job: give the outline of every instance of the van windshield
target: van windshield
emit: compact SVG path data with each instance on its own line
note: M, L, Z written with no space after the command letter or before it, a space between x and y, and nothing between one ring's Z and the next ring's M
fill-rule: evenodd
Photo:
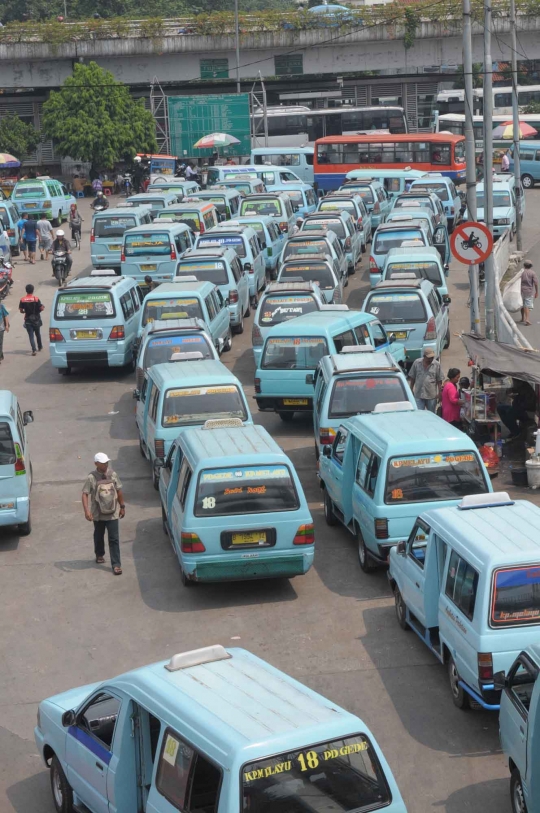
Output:
M238 418L245 420L247 416L244 402L236 385L222 385L209 387L202 386L187 388L170 389L166 393L163 403L162 426L166 428L174 426L204 423L207 419Z
M170 335L151 338L147 344L144 357L143 368L146 369L156 364L165 363L169 361L172 355L176 353L197 352L201 352L204 359L213 359L214 355L207 338L203 334L187 335L183 334L179 336Z
M267 215L276 217L281 215L280 202L275 200L245 200L241 202L240 213L241 216L258 215Z
M447 201L449 200L449 196L448 189L446 185L442 183L436 184L437 183L429 184L423 183L420 185L414 185L411 187L411 191L421 190L435 193L439 198L440 200Z
M177 268L176 277L182 277L182 275L195 275L199 281L209 281L216 285L226 285L228 282L227 268L224 261L201 262L180 262Z
M394 231L390 230L386 231L378 232L373 249L373 253L377 255L385 255L393 248L400 248L405 240L421 240L421 245L426 245L424 232L419 228L415 229L402 229Z
M427 317L424 304L418 293L412 292L397 293L391 292L386 293L377 293L370 296L366 306L366 311L375 316L383 323L396 323L425 322Z
M135 227L137 223L134 216L106 216L96 218L94 222L94 233L95 237L103 237L107 238L116 237L122 237L126 230Z
M435 212L435 206L431 198L428 196L415 195L413 196L407 193L407 196L402 198L397 198L394 204L394 208L406 208L412 206L420 205L423 208L427 208Z
M513 204L511 204L510 194L506 192L493 192L493 205L495 208L500 207L509 207ZM477 193L477 207L483 209L485 205L485 199L483 193Z
M371 743L365 735L359 734L345 738L321 743L246 764L242 770L243 800L243 813L262 811L266 813L302 813L309 810L322 812L356 813L360 811L377 809L388 805L391 801L390 794L382 769Z
M176 297L164 299L148 300L145 303L142 321L143 326L158 319L161 320L199 318L204 320L200 300L196 298L181 298Z
M16 463L16 455L10 425L6 422L0 422L0 465L10 465Z
M305 337L293 338L285 337L281 338L269 338L266 344L262 360L262 368L269 369L291 369L304 370L315 369L322 356L327 355L329 351L325 339L318 337Z
M223 246L223 245L230 246L235 250L237 255L242 258L246 258L246 249L243 237L238 235L224 236L212 232L207 236L199 238L197 244L197 248Z
M374 195L372 189L368 186L357 186L353 187L347 187L347 191L354 189L355 194L360 195L365 204L369 204L374 203Z
M494 573L491 606L490 626L496 628L540 624L540 564L521 567L515 567L498 570Z
M299 499L288 466L284 465L262 465L256 466L237 466L227 469L212 469L203 471L200 476L197 491L194 513L196 517L209 517L290 511L299 509ZM224 547L241 549L248 547L262 547L275 544L275 530L270 529L248 533L236 533L224 532L222 542ZM252 810L262 809L255 806Z
M317 304L313 295L309 294L305 295L298 294L284 295L277 295L267 296L264 300L261 306L260 317L259 321L261 326L268 327L284 322L304 314L317 310Z
M228 209L227 202L225 196L204 196L204 200L206 200L212 203L220 214L228 214Z
M293 256L299 256L307 254L319 254L331 256L331 248L324 238L309 238L307 235L306 238L287 242L283 255L283 259Z
M341 199L334 201L322 201L319 207L319 211L334 211L345 210L355 215L356 215L356 204L351 200L346 200Z
M171 240L168 233L151 232L147 233L139 233L131 234L129 233L125 235L125 255L130 257L144 255L169 255L171 252Z
M304 281L311 281L317 283L322 290L331 290L336 287L336 283L329 267L324 263L311 263L304 265L284 265L281 270L279 276L279 282L287 282L288 278L300 278Z
M401 262L389 264L385 275L385 279L392 279L393 274L404 273L413 273L417 279L425 278L437 286L442 285L442 280L441 271L437 263L433 262Z
M113 318L116 314L114 303L110 292L71 292L69 293L59 293L56 301L55 312L55 317L60 320L81 320L109 318Z
M327 218L321 219L311 219L305 221L302 227L301 231L328 229L336 233L336 234L340 239L345 240L346 236L345 227L343 222L340 218L332 219Z
M401 378L396 375L387 375L369 376L365 375L354 378L349 378L336 381L333 390L329 406L329 417L336 418L350 417L355 414L366 413L371 413L377 404L404 401L408 400Z
M158 216L158 219L172 219L176 222L181 222L186 224L192 231L200 231L200 216L198 211L170 211L163 209Z
M401 504L415 502L429 502L459 499L467 495L486 493L487 487L478 456L474 451L457 451L450 453L433 453L421 455L394 457L389 460L385 496L385 503L390 504Z
M13 197L16 198L30 197L39 198L45 197L45 193L44 188L40 185L32 186L28 186L24 186L16 187L13 193Z

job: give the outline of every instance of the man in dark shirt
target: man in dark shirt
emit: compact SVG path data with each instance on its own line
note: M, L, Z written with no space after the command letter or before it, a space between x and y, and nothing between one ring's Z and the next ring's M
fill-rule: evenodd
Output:
M33 219L30 218L24 222L22 237L26 244L28 252L28 258L30 263L34 264L35 260L37 237L37 222Z
M512 404L498 404L497 410L502 421L511 432L507 439L514 440L520 437L523 429L529 420L529 412L534 413L536 406L536 399L534 391L530 385L524 381L513 379L513 385L512 389L508 390L508 394L513 396Z
M20 300L19 307L20 312L24 314L24 326L28 333L30 343L33 357L36 355L36 345L35 338L37 341L37 350L41 351L43 347L40 333L40 329L42 325L41 312L45 309L39 298L34 295L34 286L31 284L27 284L25 289L27 294Z

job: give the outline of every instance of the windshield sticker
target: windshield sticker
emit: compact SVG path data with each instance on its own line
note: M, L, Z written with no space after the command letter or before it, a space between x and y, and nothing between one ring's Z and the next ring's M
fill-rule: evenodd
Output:
M440 454L430 455L426 457L413 457L401 459L394 459L390 462L393 468L409 467L433 466L460 463L475 462L475 456L472 454Z
M302 345L313 346L324 344L324 338L304 338L270 338L267 343L270 345L276 345L284 347L290 347Z
M220 386L216 387L205 387L186 389L169 390L166 395L166 398L170 398L185 397L203 395L214 395L228 393L236 393L238 389L234 386Z
M199 271L222 270L223 266L222 262L216 262L212 263L204 263L182 264L178 268L178 273L193 272Z
M250 469L208 470L201 473L201 483L214 482L234 482L262 479L266 480L271 479L289 478L289 473L286 468L279 466L270 466L266 468Z
M146 303L148 307L173 307L180 306L193 305L198 304L199 300L197 299L171 299L167 300L150 300Z
M367 751L369 746L366 742L359 742L348 745L345 745L338 748L321 752L317 752L313 750L297 753L294 768L300 767L301 771L313 770L319 766L321 759L323 762L352 754ZM289 760L281 763L278 763L248 772L244 772L244 782L246 783L265 778L281 773L293 770L293 760Z
M163 759L167 762L173 766L175 766L177 754L178 753L180 742L168 733L163 753Z
M393 271L397 271L422 270L432 270L435 261L433 261L429 263L394 263L389 266L389 270Z
M239 236L237 237L220 237L212 234L212 237L207 239L205 238L200 239L199 245L206 245L210 243L215 243L231 245L239 245L243 244L243 238Z

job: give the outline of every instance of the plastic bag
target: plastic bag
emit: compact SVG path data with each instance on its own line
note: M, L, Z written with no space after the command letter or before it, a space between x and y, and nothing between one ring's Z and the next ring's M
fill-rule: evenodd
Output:
M523 301L521 293L521 277L523 272L519 271L508 283L504 289L503 298L503 303L506 309L511 313L519 311L523 306Z

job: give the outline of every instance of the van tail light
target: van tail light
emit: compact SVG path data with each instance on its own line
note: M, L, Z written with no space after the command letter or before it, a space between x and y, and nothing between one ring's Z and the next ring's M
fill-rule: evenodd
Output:
M254 383L255 393L261 393L261 379L257 377L254 379Z
M258 325L253 325L252 332L252 346L263 346L263 338L260 329Z
M325 428L321 427L319 433L319 444L324 445L332 444L334 440L336 433L334 429L330 428Z
M121 256L121 262L125 262L126 260L125 254L123 250L122 249Z
M229 300L231 304L239 301L238 291L236 290L230 290L229 293Z
M24 457L20 448L19 444L15 444L16 453L15 470L15 474L18 475L24 474L26 470L25 465Z
M361 217L359 217L357 221L357 225L359 228L363 228L363 218Z
M370 256L369 263L369 267L370 273L381 273L373 256Z
M9 229L8 228L7 233L9 237L14 237L15 235L15 230L13 229Z
M388 526L388 519L384 518L384 519L374 519L375 537L378 539L389 539Z
M293 545L299 545L314 544L314 527L313 523L307 523L309 524L304 524L299 527L293 540Z
M177 256L176 251L174 244L171 243L170 246L170 259L173 260L177 260Z
M181 535L181 551L184 553L201 553L206 551L205 547L198 535L194 533L182 532Z
M43 204L43 208L47 209L51 209L52 207L52 201L50 200L45 200Z
M492 653L477 653L478 669L478 676L481 681L489 681L493 680L493 666Z
M436 325L434 317L430 317L429 321L428 321L424 338L426 340L436 340L437 337L436 332Z
M373 213L376 214L380 214L380 206L379 202L376 202L373 209Z
M348 236L345 241L345 248L346 250L350 250L351 248L351 240L350 236Z
M455 213L455 208L453 205L450 209L451 214L454 215Z
M154 446L155 454L156 458L165 458L164 439L154 439Z
M284 232L288 231L288 223L286 222L280 222L279 224L279 228L280 228L282 232Z
M90 242L93 243L95 242L95 231L93 227L91 230L90 238Z
M124 340L125 336L124 326L120 325L115 325L112 329L109 338L110 341L119 340Z
M200 222L199 229L199 233L200 235L204 234L205 230L204 223L202 222Z
M59 329L55 328L49 328L49 341L52 342L59 342L64 341L64 339Z

